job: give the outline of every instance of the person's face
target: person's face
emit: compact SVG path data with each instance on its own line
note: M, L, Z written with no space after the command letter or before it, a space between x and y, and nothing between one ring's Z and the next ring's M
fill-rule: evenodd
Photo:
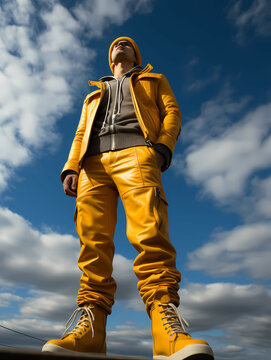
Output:
M131 43L125 40L121 40L114 44L111 55L112 62L115 64L120 61L127 61L131 62L136 63L136 57L135 52L133 48Z

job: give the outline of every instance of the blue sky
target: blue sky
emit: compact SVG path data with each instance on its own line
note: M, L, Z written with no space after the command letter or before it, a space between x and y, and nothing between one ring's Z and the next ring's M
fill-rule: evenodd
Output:
M170 230L171 240L178 252L177 264L182 273L180 310L190 324L193 335L206 339L214 349L216 359L266 359L270 358L271 290L270 244L271 224L271 111L270 66L271 6L268 0L206 1L117 0L67 1L53 0L36 2L29 0L2 0L0 6L0 126L0 258L0 324L45 339L60 335L69 316L76 306L76 296L80 275L76 262L80 244L73 224L74 199L65 197L59 177L67 157L78 122L84 97L89 91L88 82L110 73L107 56L109 45L117 36L128 35L137 42L142 54L143 65L150 63L156 72L166 75L175 93L182 112L183 129L177 145L172 166L162 177L169 204ZM125 236L125 215L121 202L115 238L116 252L114 263L114 274L118 284L116 303L108 320L108 351L113 353L151 356L152 343L149 320L137 292L132 266L136 253ZM0 327L0 344L16 347L40 348L41 342L21 337Z

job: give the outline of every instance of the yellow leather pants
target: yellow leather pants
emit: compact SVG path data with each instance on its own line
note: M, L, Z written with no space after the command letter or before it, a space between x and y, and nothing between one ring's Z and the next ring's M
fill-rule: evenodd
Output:
M78 261L79 268L83 271L81 278L77 301L80 307L84 304L95 303L111 313L116 287L115 281L112 277L112 264L114 253L114 245L113 240L117 216L117 204L119 194L123 203L127 220L127 236L130 242L139 253L134 262L133 267L138 280L138 289L148 312L154 300L159 300L163 302L171 302L178 306L179 302L178 289L181 276L176 267L176 252L169 239L168 226L167 201L162 186L160 170L157 163L155 151L147 146L138 146L117 151L113 151L91 156L85 159L78 181L75 222L77 230L81 243L81 250Z

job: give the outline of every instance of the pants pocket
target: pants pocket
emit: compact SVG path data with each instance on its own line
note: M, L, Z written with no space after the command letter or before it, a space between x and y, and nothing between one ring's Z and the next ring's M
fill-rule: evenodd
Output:
M156 219L157 224L159 229L161 228L163 217L161 210L161 202L163 202L167 207L168 205L167 200L165 196L164 192L161 191L159 187L155 187L154 190L153 208L153 212Z

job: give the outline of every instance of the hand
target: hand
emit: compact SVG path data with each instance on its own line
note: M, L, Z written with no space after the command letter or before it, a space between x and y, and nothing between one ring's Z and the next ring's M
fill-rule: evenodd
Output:
M161 169L163 166L165 162L165 159L163 155L157 151L155 151L156 156L159 169Z
M78 174L68 174L64 179L63 183L63 187L65 194L72 197L76 197L77 195L77 194Z

